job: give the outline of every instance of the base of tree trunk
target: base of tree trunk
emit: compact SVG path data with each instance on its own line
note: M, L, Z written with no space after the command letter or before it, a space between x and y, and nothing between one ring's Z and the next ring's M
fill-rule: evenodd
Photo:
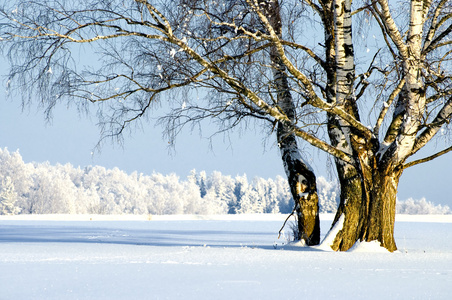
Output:
M334 221L332 227L337 223L342 215L344 216L344 222L341 230L337 233L331 248L336 251L347 251L358 241L364 242L379 241L381 246L392 252L398 250L394 238L395 208L397 187L401 172L394 171L387 174L382 174L378 172L374 172L369 180L364 183L358 177L346 186L342 185L345 200L341 202Z
M304 240L307 246L318 245L320 242L320 226L319 209L318 198L317 193L313 193L299 200L297 212L298 236L297 240Z

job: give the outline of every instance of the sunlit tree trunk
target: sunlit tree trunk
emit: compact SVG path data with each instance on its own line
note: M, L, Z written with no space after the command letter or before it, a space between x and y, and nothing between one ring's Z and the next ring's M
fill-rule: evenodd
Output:
M303 159L299 151L295 134L286 126L282 123L278 121L277 134L278 145L280 149L282 159L292 195L295 203L295 209L297 217L298 229L296 240L304 240L307 245L315 245L320 243L320 232L319 205L316 184L316 178L313 170ZM278 105L281 109L294 124L295 121L295 108L288 81L285 67L278 54L275 48L271 48L270 54L273 70L274 81L277 97ZM278 1L263 1L262 4L265 4L266 12L268 19L276 33L281 37L281 19L279 5Z
M357 241L378 241L381 246L392 252L397 249L394 237L394 227L397 187L401 175L403 171L403 163L413 150L416 139L416 134L421 123L425 105L425 95L423 83L420 76L421 62L421 44L422 30L425 14L423 1L411 1L410 27L406 46L400 36L392 34L402 56L404 78L406 83L398 98L397 108L383 145L379 144L376 138L364 138L351 131L344 134L350 138L341 141L346 145L350 145L354 163L352 167L345 167L343 163L338 165L338 172L341 183L341 202L333 226L340 221L341 230L337 231L337 235L331 247L336 250L347 250ZM345 108L350 103L348 113L355 113L356 105L353 99L353 86L348 86L347 78L354 78L354 72L351 60L353 56L353 48L351 42L350 0L335 0L335 15L336 71L336 101L338 105L345 104ZM350 149L343 148L344 153ZM358 114L354 114L355 118L359 118Z
M391 252L397 249L394 238L394 227L396 196L399 179L403 171L403 164L413 150L425 107L425 88L420 74L422 66L421 54L423 29L426 13L425 1L411 0L410 25L406 47L399 46L399 50L403 59L403 68L405 84L397 105L404 115L397 123L398 133L388 150L384 153L378 161L378 169L374 167L373 186L369 208L369 217L367 229L362 239L368 241L376 240ZM398 44L402 45L403 41L400 37L393 36Z
M327 81L327 101L340 107L359 120L354 94L353 84L354 80L354 54L352 40L352 31L350 9L351 1L335 0L322 1L322 20L324 24L326 57ZM363 207L365 201L362 178L359 173L359 166L355 163L348 163L336 158L335 161L339 182L341 188L340 203L332 227L341 219L342 230L338 232L332 248L336 250L348 250L356 241L364 225L365 213ZM353 134L348 123L332 113L328 113L328 132L332 145L351 156L355 155L351 139Z
M359 239L365 241L376 241L380 242L380 245L392 252L397 249L394 237L394 228L396 205L396 198L399 179L401 174L401 170L381 170L383 171L374 170L372 185L369 192L370 196L369 207L369 217L368 217L366 230L359 236Z

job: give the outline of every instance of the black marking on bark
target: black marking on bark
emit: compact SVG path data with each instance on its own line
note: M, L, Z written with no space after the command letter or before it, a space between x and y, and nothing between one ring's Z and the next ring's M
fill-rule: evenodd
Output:
M345 54L346 57L353 56L354 54L354 52L353 45L348 44L344 43L343 46Z

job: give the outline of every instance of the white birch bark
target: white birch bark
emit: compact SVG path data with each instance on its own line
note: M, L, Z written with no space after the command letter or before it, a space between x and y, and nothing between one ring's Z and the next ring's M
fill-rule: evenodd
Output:
M334 18L335 54L336 59L335 64L336 79L335 86L335 105L348 112L353 114L350 108L355 105L354 92L353 88L355 75L354 66L354 54L352 38L351 1L351 0L333 0ZM334 116L333 122L336 123L336 127L330 130L330 137L338 149L352 156L353 152L350 139L350 125L338 116ZM338 161L338 163L342 164L346 173L350 165L344 162Z
M309 245L317 245L320 241L319 206L316 185L316 178L313 170L310 166L303 158L299 151L295 135L291 128L282 122L278 122L277 135L278 144L291 191L293 197L295 202L295 209L298 220L298 235L296 239L303 240ZM290 88L286 72L286 68L276 48L272 47L270 50L270 57L272 64L274 83L276 90L278 105L293 125L296 123L296 110L292 96L290 92ZM282 36L282 28L279 3L277 2L263 0L259 2L265 8L266 16L272 28L277 35L279 40Z
M335 30L336 62L336 72L337 76L336 91L336 98L337 104L343 106L346 101L353 101L353 83L355 74L354 67L354 54L352 36L351 2L351 0L335 0L334 4L335 14Z
M421 56L423 29L425 18L424 1L420 0L412 0L411 3L409 30L406 43L408 51L408 55L403 62L403 69L406 85L406 96L404 105L405 115L402 122L400 134L396 138L394 162L396 165L403 162L409 155L413 148L425 108L425 90L421 74L422 63Z

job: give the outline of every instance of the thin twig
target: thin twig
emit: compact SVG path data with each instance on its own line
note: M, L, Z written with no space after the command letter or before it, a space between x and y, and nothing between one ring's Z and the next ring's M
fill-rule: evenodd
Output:
M289 218L293 215L294 215L294 213L296 209L297 205L295 205L292 211L286 219L283 224L280 230L279 229L278 239L280 238L282 230L283 230Z

